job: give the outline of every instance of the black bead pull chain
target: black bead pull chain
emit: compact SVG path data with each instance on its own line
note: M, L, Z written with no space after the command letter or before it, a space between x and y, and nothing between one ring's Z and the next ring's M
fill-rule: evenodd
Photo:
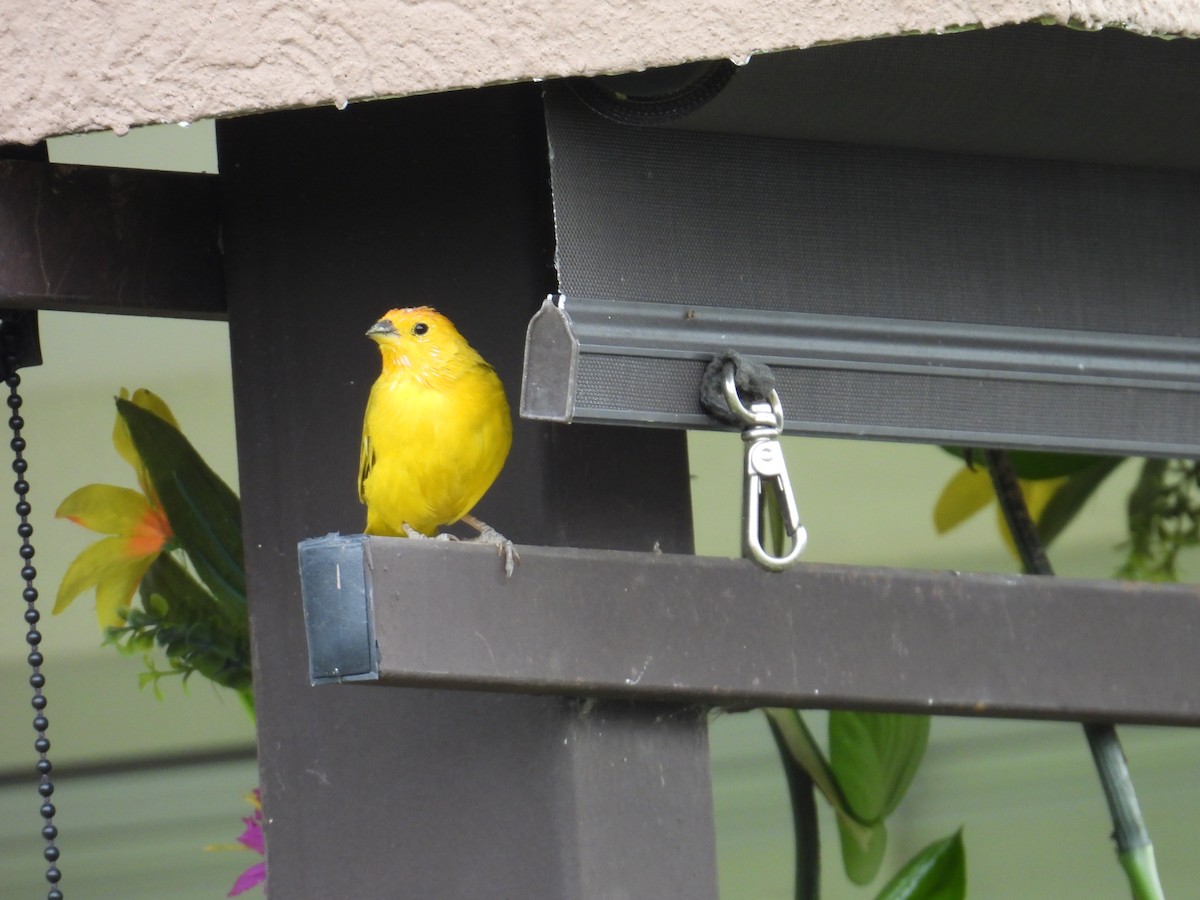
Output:
M63 894L58 884L62 876L58 864L60 853L56 843L58 832L54 822L56 810L51 800L55 788L51 779L52 766L49 757L50 742L46 735L49 725L46 714L47 700L44 690L46 679L41 670L45 660L41 648L42 636L38 628L41 615L37 608L38 592L34 584L37 573L31 561L35 554L32 542L33 528L29 520L31 506L28 497L30 486L26 478L28 464L24 456L26 445L22 432L25 423L21 415L22 399L18 391L20 383L18 366L40 363L34 312L0 312L0 345L2 349L3 371L9 391L7 402L10 412L8 423L12 433L10 448L13 453L14 491L17 497L15 509L19 520L17 531L21 544L18 551L21 561L20 577L24 583L22 597L26 604L24 619L28 627L26 638L30 650L27 659L32 671L29 681L33 691L31 704L35 713L32 724L36 734L34 748L38 755L36 770L38 777L37 790L41 799L40 814L43 820L41 833L46 843L43 853L47 866L45 877L50 887L46 900L62 900Z

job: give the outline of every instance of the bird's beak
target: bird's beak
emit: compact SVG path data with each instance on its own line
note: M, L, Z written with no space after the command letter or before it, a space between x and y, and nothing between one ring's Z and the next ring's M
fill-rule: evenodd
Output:
M365 332L366 336L373 338L388 335L393 336L399 334L394 326L388 319L380 319Z

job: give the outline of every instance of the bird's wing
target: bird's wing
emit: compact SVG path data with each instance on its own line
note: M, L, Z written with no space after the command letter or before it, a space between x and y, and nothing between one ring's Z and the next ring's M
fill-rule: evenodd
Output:
M366 503L365 490L365 484L375 462L375 452L368 432L364 429L361 445L358 478L358 495L361 502Z

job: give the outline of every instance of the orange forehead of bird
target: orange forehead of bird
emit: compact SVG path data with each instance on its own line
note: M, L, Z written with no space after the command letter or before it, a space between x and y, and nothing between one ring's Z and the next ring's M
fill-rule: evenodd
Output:
M440 330L454 330L452 323L444 316L431 307L425 306L402 308L393 309L384 314L380 321L387 321L401 334L411 333L416 325L423 323L427 329L421 329L422 334L431 326L437 325Z

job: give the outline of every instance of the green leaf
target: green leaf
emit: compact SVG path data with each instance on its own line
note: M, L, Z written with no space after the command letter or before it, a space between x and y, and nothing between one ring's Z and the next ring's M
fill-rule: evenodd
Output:
M877 895L876 900L962 900L966 895L966 874L965 851L960 830L955 834L927 846L909 861Z
M211 594L171 554L162 554L153 563L143 578L139 588L145 613L162 622L169 620L175 623L193 622L223 617L224 611ZM240 618L227 624L231 632L247 630L247 617L244 613Z
M870 883L879 872L886 849L887 835L886 825L881 821L869 826L864 826L851 820L843 815L837 817L844 869L849 879L856 885L863 886Z
M252 722L256 722L256 712L254 696L252 688L248 686L237 691L238 697Z
M1089 454L1054 453L1038 451L1010 451L1009 456L1018 477L1027 480L1036 480L1049 479L1067 476L1101 462L1113 458ZM965 448L949 447L941 448L955 457L966 460L967 454ZM977 450L972 454L976 466L983 466L983 454Z
M1147 459L1143 464L1138 480L1127 501L1127 516L1131 547L1131 554L1147 557L1151 556L1156 518L1156 502L1162 490L1168 466L1167 459Z
M1127 559L1118 572L1118 577L1132 580L1178 581L1177 563L1181 553L1200 544L1200 462L1189 460L1168 460L1146 459L1143 465L1139 479L1128 500L1128 526L1130 537Z
M832 770L799 712L793 709L764 709L783 746L797 765L806 771L816 787L836 811L844 815L852 815Z
M194 670L218 684L240 692L251 690L251 667L248 618L244 613L239 620L229 619L210 593L172 556L163 553L153 564L142 583L143 610L131 610L127 631L129 644L152 639L166 653L169 664L187 678Z
M843 859L848 877L857 884L866 884L878 874L886 844L886 830L882 824L901 801L918 769L927 744L930 725L929 717L887 713L866 713L833 711L829 718L830 767L847 805L847 814L839 816L839 831L842 841Z
M766 713L781 747L799 767L806 771L816 787L831 805L837 817L844 867L851 880L859 884L869 883L878 872L886 846L887 833L881 817L873 822L861 817L849 801L834 767L825 758L799 712L791 709L767 709ZM833 716L869 717L873 714L831 713L831 741L835 728ZM843 741L854 740L844 722L837 730ZM925 722L925 736L928 729L928 720L921 717L897 717L915 719ZM842 749L842 764L847 766L847 752ZM912 764L914 769L920 758L919 752ZM904 780L905 786L912 780L910 773ZM865 758L874 758L874 753L866 753ZM920 731L920 724L909 730Z
M829 716L829 765L846 803L846 813L838 816L838 831L841 837L841 857L851 881L857 884L868 884L879 873L889 834L882 824L899 804L917 772L929 740L929 716L892 713L850 713L834 710Z
M1044 508L1037 522L1038 532L1047 548L1075 517L1100 485L1126 459L1122 457L1099 457L1093 464L1069 475L1068 479L1055 493Z
M174 532L201 579L231 618L245 617L245 584L239 501L236 495L209 467L180 432L155 414L122 399L117 399L117 410L127 425L134 445Z
M882 820L892 813L902 799L916 773L927 744L930 726L930 717L890 713L869 713L834 711L829 716L830 766L855 818L869 825Z
M147 613L159 618L165 617L169 611L169 606L164 596L156 589L156 585L162 584L160 590L172 590L169 580L160 576L166 567L160 565L155 573L153 564L144 577L140 587L142 591L143 605ZM181 593L181 589L175 588L177 597ZM188 580L194 585L194 580L187 576Z

